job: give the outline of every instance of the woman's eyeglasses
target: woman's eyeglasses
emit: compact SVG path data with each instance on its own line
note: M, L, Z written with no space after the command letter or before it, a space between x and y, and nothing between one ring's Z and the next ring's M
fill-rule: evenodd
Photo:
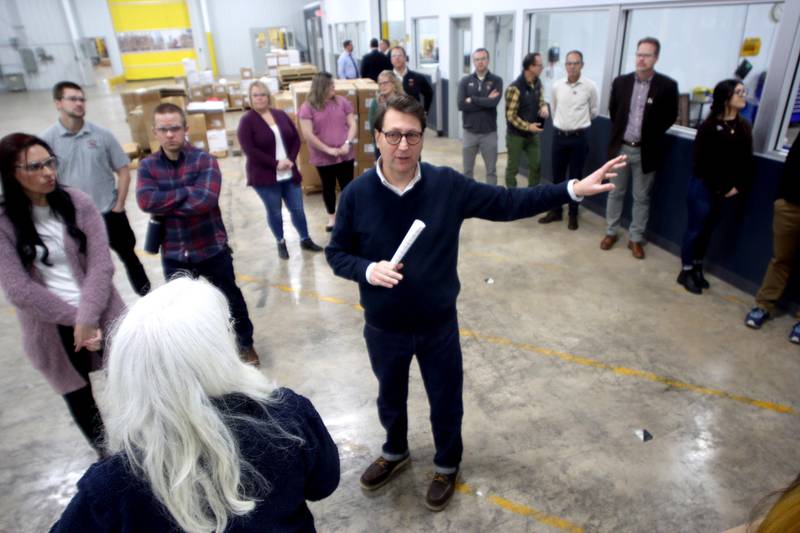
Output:
M20 168L32 173L37 173L41 171L46 168L52 170L56 170L58 164L58 160L56 156L53 156L49 158L41 161L31 163L16 165L16 168Z
M405 132L405 133L398 131L390 131L382 133L390 145L399 145L401 141L404 137L408 145L412 146L419 144L422 138L422 132L416 131Z

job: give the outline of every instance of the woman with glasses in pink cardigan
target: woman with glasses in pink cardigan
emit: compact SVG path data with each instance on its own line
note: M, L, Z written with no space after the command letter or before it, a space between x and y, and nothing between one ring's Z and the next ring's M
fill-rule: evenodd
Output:
M103 219L88 196L78 190L59 187L57 180L57 160L52 150L44 141L28 134L14 133L0 139L0 173L4 196L0 209L0 281L8 302L15 307L21 328L23 348L34 367L39 370L57 393L63 396L76 423L97 453L103 456L103 423L92 393L89 373L100 368L102 363L103 333L125 307L112 282L114 269L109 250Z

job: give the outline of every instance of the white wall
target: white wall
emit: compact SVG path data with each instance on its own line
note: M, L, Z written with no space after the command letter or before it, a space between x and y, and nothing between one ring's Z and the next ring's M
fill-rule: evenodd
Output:
M105 41L111 63L113 74L117 76L123 74L123 69L119 49L108 6L107 0L72 0L73 11L77 19L78 29L82 36L87 38L102 37Z
M253 67L253 54L248 29L256 27L271 27L284 26L294 31L299 47L304 48L306 39L302 7L306 4L306 0L207 0L211 30L213 37L219 76L238 76L240 67Z
M4 22L0 27L0 44L0 60L4 73L17 72L24 72L21 59L17 51L7 46L9 38L14 36L20 38L20 46L35 49L39 47L43 48L46 54L53 57L53 61L45 62L38 61L38 74L24 74L28 90L49 90L57 82L63 80L73 80L79 83L85 83L78 64L75 60L75 54L67 23L60 0L4 0L0 14L5 17L3 21L14 20L13 24L17 23L22 27L15 31Z

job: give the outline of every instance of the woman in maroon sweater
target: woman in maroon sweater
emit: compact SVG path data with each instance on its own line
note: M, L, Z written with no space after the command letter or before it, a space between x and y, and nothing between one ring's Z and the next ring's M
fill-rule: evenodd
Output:
M111 283L114 270L102 217L89 197L77 189L61 189L56 180L57 159L45 142L31 135L16 133L0 139L0 174L5 197L0 210L0 280L8 301L15 306L22 331L23 347L32 364L64 398L75 421L99 455L103 454L103 425L91 389L89 373L100 368L102 361L102 334L121 313L125 305Z
M300 245L303 249L318 252L323 250L309 236L303 205L301 186L301 176L295 163L300 148L301 142L296 129L289 117L282 111L270 108L271 101L270 92L264 83L257 81L251 84L249 94L252 109L243 116L238 126L238 135L239 141L247 158L246 166L247 184L253 187L264 203L267 211L267 221L277 241L278 254L281 259L288 259L289 256L284 237L281 210L281 201L285 202L291 216L292 222L300 237Z

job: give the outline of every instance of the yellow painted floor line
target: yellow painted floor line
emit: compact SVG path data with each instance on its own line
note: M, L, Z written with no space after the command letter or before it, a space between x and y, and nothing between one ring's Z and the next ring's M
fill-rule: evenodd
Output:
M674 388L686 390L700 394L728 399L754 407L784 414L798 414L797 410L790 406L751 398L746 396L730 393L722 390L696 385L646 371L626 367L611 365L598 360L549 349L525 343L518 343L506 338L484 335L470 330L460 329L461 337L470 337L497 345L513 347L525 351L559 359L563 361L608 371L620 375L637 378L670 386Z
M505 510L518 515L529 517L544 525L571 533L583 533L584 529L565 519L545 513L528 506L514 502L493 494L483 494L465 483L458 483L454 489L462 494L472 495L478 497L483 497L489 502Z
M481 334L470 330L461 329L461 336L470 337L497 345L511 347L532 353L557 358L563 361L612 372L616 374L645 380L666 385L678 389L686 390L699 394L732 400L749 406L784 414L798 415L798 410L791 406L752 398L721 390L685 382L650 372L626 367L611 365L595 359L575 355L525 343L519 343L507 338ZM301 296L336 305L347 306L362 312L363 308L360 304L347 301L339 298L322 295L316 291L304 290L283 284L271 284L262 278L245 274L238 274L237 279L244 282L277 289L289 293L295 293Z

